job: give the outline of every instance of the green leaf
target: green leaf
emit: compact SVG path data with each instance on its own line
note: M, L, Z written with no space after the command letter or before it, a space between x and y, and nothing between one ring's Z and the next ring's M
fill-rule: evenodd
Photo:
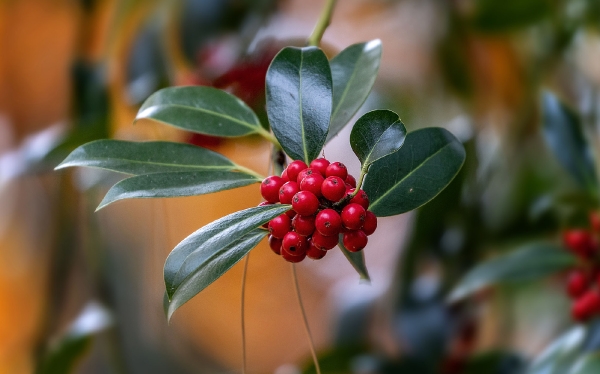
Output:
M136 198L151 198L174 197L191 196L211 193L240 187L260 182L262 180L253 175L241 172L237 172L216 170L204 170L206 171L188 172L179 172L157 173L135 176L123 180L115 184L108 192L100 204L97 209L98 210L116 201L125 199Z
M220 170L227 171L236 169L238 166L220 154L207 149L188 144L162 141L140 142L134 142L104 139L88 143L75 149L56 169L76 166L95 167L128 174L138 175L169 172L186 171Z
M351 45L345 49L332 59L330 64L333 83L333 108L327 141L334 137L350 120L362 105L370 93L376 78L379 69L382 51L381 40L373 40L368 42Z
M392 111L386 110L375 110L365 114L355 123L350 136L350 142L351 146L361 163L362 169L366 171L372 163L382 158L399 150L402 146L405 140L406 134L406 130L398 115Z
M567 374L595 374L600 373L600 355L597 353L592 353L581 356L578 360L576 360Z
M570 330L547 347L531 364L527 369L524 374L561 374L568 373L574 362L580 354L582 348L586 337L586 329L582 326L577 326Z
M221 247L217 250L210 249L203 251L196 251L189 256L183 264L178 274L179 282L175 291L170 300L167 317L170 320L174 312L180 307L204 289L226 272L240 260L264 238L268 235L268 231L256 228L225 247Z
M463 165L466 154L463 146L450 132L441 128L425 128L409 133L406 137L404 144L400 150L373 163L369 169L363 188L371 200L369 209L377 216L390 216L400 214L415 209L431 200L448 185L457 174Z
M549 146L562 165L575 179L582 187L587 187L595 191L597 184L595 168L592 152L584 137L581 122L578 116L558 99L555 95L549 92L544 92L542 100L543 122L543 129L546 142Z
M449 297L452 302L460 300L487 287L498 284L523 281L534 280L548 276L572 267L576 265L576 258L560 246L550 243L538 242L525 245L511 252L480 264L468 272L453 290Z
M223 253L223 249L227 247L256 228L290 209L290 205L277 204L250 208L236 212L221 218L201 228L189 236L176 246L167 258L164 268L165 284L168 296L172 298L185 274L189 271L189 266L193 264L200 266L215 256ZM185 262L188 270L182 269ZM194 255L189 262L188 256Z
M36 373L41 374L69 373L73 372L76 365L87 351L95 335L105 330L113 325L113 318L107 310L95 303L89 303L64 334L45 352Z
M370 277L365 262L364 251L355 252L351 252L347 250L343 244L343 235L340 235L338 245L344 255L359 275L361 280L370 281Z
M255 114L246 104L236 97L226 92L215 88L202 86L189 86L187 87L170 87L159 90L149 97L140 108L136 117L136 121L143 118L147 118L193 132L222 137L236 137L265 132Z
M328 60L324 53L316 47L306 47L302 48L286 47L279 52L272 62L267 72L266 81L267 112L270 124L274 134L284 150L291 158L309 163L318 156L326 140L332 108L332 79Z

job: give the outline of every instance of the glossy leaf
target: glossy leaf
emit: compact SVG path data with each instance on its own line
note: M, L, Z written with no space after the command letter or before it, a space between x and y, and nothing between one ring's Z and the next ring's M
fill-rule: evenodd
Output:
M97 209L98 210L116 201L125 199L136 198L151 198L174 197L191 196L211 193L240 187L261 182L261 179L253 175L241 172L237 172L216 170L204 170L206 171L188 172L155 173L129 177L115 184L108 192L100 204Z
M294 47L286 47L279 52L272 62L267 73L266 80L267 113L272 130L285 152L292 158L296 160L302 160L307 163L318 157L326 140L332 108L332 80L328 59L321 50L315 47L298 48Z
M232 95L216 88L201 86L189 86L187 87L171 87L162 89L156 92L147 99L141 107L136 117L136 121L143 118L147 118L196 133L225 137L235 137L264 132L256 115L244 102Z
M344 255L359 275L361 280L370 281L370 277L366 265L365 260L364 251L355 252L351 252L346 249L343 243L343 235L340 234L339 239L338 245L340 249Z
M356 113L362 105L370 93L376 78L379 69L382 51L381 40L373 40L368 42L351 45L345 49L332 59L330 64L333 83L333 109L331 117L331 122L327 139L329 140L339 133L339 132L350 120Z
M528 244L509 253L487 261L480 264L466 274L454 289L449 298L450 301L458 301L489 286L506 283L539 279L570 268L576 265L576 258L560 246L550 243L540 242Z
M250 208L236 212L221 218L201 228L189 236L176 246L167 258L164 268L165 284L167 293L171 300L179 285L194 268L201 266L236 241L264 223L290 209L290 205L277 204Z
M365 114L355 123L350 136L350 142L351 146L361 163L363 170L366 170L374 162L382 158L399 150L403 145L406 135L406 130L398 115L392 111L386 110L375 110Z
M237 165L220 154L207 149L188 144L162 141L140 142L134 142L104 139L92 142L83 145L74 150L56 169L76 166L95 167L128 174L139 175L154 173L159 173L183 171L220 170L226 171L235 169Z
M226 272L241 259L248 254L249 251L258 245L261 240L268 235L268 231L256 228L229 245L207 253L202 253L196 252L190 255L183 264L178 276L182 278L170 300L167 317L169 320L177 309L196 295Z
M465 159L465 150L461 143L447 130L440 128L425 128L409 133L406 137L404 144L400 150L373 163L370 167L363 186L371 201L369 208L374 214L380 217L400 214L415 209L431 200L449 184L461 168Z
M543 129L546 142L549 146L562 165L575 179L581 186L595 188L597 182L594 162L592 153L584 137L581 122L577 115L565 105L553 94L549 92L545 92L542 99L543 121Z
M535 359L527 369L524 374L563 374L568 373L574 362L580 354L586 337L586 329L582 326L577 326L572 329L552 343Z

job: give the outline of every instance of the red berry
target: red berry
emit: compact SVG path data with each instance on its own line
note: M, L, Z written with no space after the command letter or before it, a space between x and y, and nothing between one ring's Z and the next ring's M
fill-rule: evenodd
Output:
M301 254L297 256L295 256L284 250L282 250L281 253L282 257L287 261L292 263L296 263L300 262L306 258L306 252L304 252Z
M329 165L326 169L326 176L328 177L333 176L337 176L339 177L343 180L345 180L348 174L347 168L346 167L343 163L339 162L334 162Z
M287 169L284 169L281 175L281 177L284 181L284 183L289 181L289 179L287 173Z
M376 231L377 225L377 218L374 213L370 211L366 211L365 215L365 219L363 225L362 230L367 236L371 235Z
M308 257L314 260L318 260L324 257L327 253L327 251L325 250L320 249L313 244L312 245L312 241L309 247L309 248L306 252L307 257Z
M583 271L579 270L574 270L569 273L567 281L567 292L571 298L577 298L581 296L588 289L589 283L589 279Z
M320 158L313 160L310 164L310 168L318 172L324 177L326 176L326 170L327 168L330 164L330 162L324 158Z
M291 219L286 214L282 214L269 221L268 228L271 235L276 238L283 238L291 229Z
M317 174L319 173L315 173L311 168L308 168L303 170L298 174L296 182L300 185L303 179L308 176L313 174Z
M325 250L329 250L335 247L338 243L338 237L337 235L331 236L325 236L321 234L317 231L315 231L312 236L312 244L321 249Z
M575 300L572 310L572 314L574 319L578 321L584 321L591 317L594 314L600 311L600 294L594 290L590 290Z
M291 218L289 219L292 219L298 214L292 209L289 210L284 213L289 217Z
M581 229L575 229L564 232L563 237L563 241L565 246L569 249L576 254L581 256L586 257L592 254L595 249L595 244L593 239L591 235L588 231Z
M362 206L365 210L368 209L369 205L369 200L367 195L365 191L361 189L358 192L350 201L350 203L356 203ZM349 191L349 195L350 194L354 193L355 189L354 188Z
M312 235L315 230L315 216L310 216L296 215L292 221L292 225L294 229L297 233L301 235L306 236Z
M589 213L589 218L590 224L592 228L596 233L600 233L600 212L596 211Z
M284 182L282 178L277 176L270 176L265 178L261 184L261 194L264 199L271 203L275 203L279 202L279 189L283 186Z
M287 175L290 181L297 181L298 174L303 170L307 168L308 167L304 162L300 160L298 160L291 162L287 167Z
M343 236L343 243L347 250L351 252L357 252L363 249L367 245L368 241L367 235L363 231L359 230L353 230L346 232Z
M314 173L309 175L304 178L300 184L300 190L309 191L316 195L318 197L322 196L321 188L325 178L318 173ZM305 170L310 170L309 168Z
M296 232L290 231L283 237L282 247L283 251L287 251L290 255L295 256L300 256L304 254L308 248L307 238L301 235Z
M341 213L341 217L343 225L347 228L351 230L356 230L360 229L363 225L366 217L366 212L364 208L360 205L356 203L350 203L343 208Z
M279 201L283 204L291 204L293 196L299 191L299 187L297 183L292 181L284 183L279 190Z
M322 195L327 199L333 202L336 202L340 200L345 196L346 192L346 187L344 181L339 177L335 176L331 176L326 178L322 184L321 189Z
M300 191L296 193L292 199L292 207L297 213L301 215L308 216L314 215L317 211L319 207L319 201L317 197L311 192L307 191Z
M353 187L351 188L356 188L356 180L352 175L348 174L345 180L345 183Z
M572 303L571 310L571 315L573 319L573 320L581 322L585 321L588 317L587 310L584 303L581 302L581 300L577 300Z
M342 225L342 221L340 216L335 210L327 208L323 210L318 213L316 217L315 224L316 230L320 233L325 236L329 236L338 235L341 229Z
M281 253L282 239L276 238L271 235L269 235L269 239L268 240L270 248L274 251L273 252L280 256Z

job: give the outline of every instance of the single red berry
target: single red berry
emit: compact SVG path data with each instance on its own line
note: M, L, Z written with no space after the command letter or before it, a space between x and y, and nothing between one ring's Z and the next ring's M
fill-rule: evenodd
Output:
M350 203L343 208L341 213L341 217L343 225L347 228L351 230L359 230L363 226L366 216L366 212L364 208L360 205L356 203Z
M341 229L342 225L342 221L340 216L335 210L327 208L323 210L318 213L316 217L315 224L316 230L320 233L325 236L329 236L338 235Z
M282 214L272 219L269 223L268 227L270 234L274 237L279 238L283 238L291 229L291 219L286 214Z
M284 169L281 175L281 177L284 181L284 183L289 181L289 179L287 173L287 169L288 168Z
M271 203L275 203L279 202L279 189L283 186L284 182L282 178L277 176L270 176L265 178L261 184L261 194L264 199Z
M275 236L269 235L269 240L268 238L269 246L273 251L275 253L278 255L282 254L281 253L282 241L282 239L278 238L273 237Z
M306 252L307 257L308 257L314 260L318 260L324 257L327 253L328 252L317 247L311 242L309 246L309 248Z
M319 201L317 197L311 192L307 191L300 191L296 193L292 199L292 207L297 213L301 215L308 216L314 215L317 211L319 207Z
M365 215L365 219L363 224L362 231L368 236L372 235L376 230L377 226L377 218L374 213L370 211L366 211Z
M296 215L292 221L292 226L297 233L301 235L306 236L312 235L315 230L315 216L308 216Z
M306 258L306 252L302 252L302 254L295 256L284 250L281 251L281 256L287 261L293 263L298 263L302 261Z
M339 177L335 176L331 176L326 178L322 184L321 189L322 195L327 199L333 202L336 202L340 200L345 196L346 192L346 187L344 181Z
M289 217L291 218L289 219L292 219L298 214L292 209L289 210L284 213Z
M319 173L315 173L313 169L309 168L306 168L299 173L296 180L299 185L300 185L303 179L308 176L313 174L317 174Z
M600 233L600 212L596 211L594 211L589 214L589 218L590 224L592 228L596 233Z
M307 168L308 167L304 162L300 160L298 160L291 162L287 167L287 175L290 181L297 181L298 174L303 170Z
M320 158L313 160L310 164L310 168L318 172L324 177L326 176L326 170L327 168L330 164L330 162L324 158Z
M279 190L279 201L283 204L291 204L293 196L299 191L299 187L297 183L292 181L291 181L284 183Z
M306 176L300 183L300 190L309 191L316 195L318 197L322 196L321 188L324 181L324 177L318 173L314 173ZM305 170L310 170L309 168Z
M588 231L581 229L573 229L564 232L563 237L563 241L565 246L569 249L576 254L580 256L586 257L590 255L594 252L595 248L595 244L591 235Z
M330 236L325 236L321 234L317 231L315 231L312 236L312 243L317 247L323 250L329 250L334 248L338 243L338 235Z
M351 252L357 252L363 249L367 245L368 241L367 235L363 231L359 230L353 230L346 232L343 236L343 243L347 250Z
M350 201L349 203L356 203L362 206L365 210L368 209L369 205L369 200L367 195L365 191L361 189L358 192ZM354 193L355 189L353 188L347 193L350 194Z
M348 174L345 180L345 183L353 187L351 188L356 188L356 180L352 175Z
M293 256L300 256L304 254L308 248L307 238L294 231L289 231L291 232L286 233L283 238L282 247L283 251L286 251Z
M573 318L579 321L583 321L588 319L594 314L600 311L600 294L595 290L590 290L585 293L577 299L576 299L572 310Z
M348 174L347 168L346 167L343 163L339 162L334 162L329 165L326 169L326 177L335 176L339 177L343 180L345 180Z
M567 292L571 298L577 298L581 296L588 289L589 285L589 279L583 270L574 270L569 273L567 281Z
M572 319L579 322L583 322L589 317L587 311L585 304L581 302L582 301L578 299L573 302L571 306L571 313Z

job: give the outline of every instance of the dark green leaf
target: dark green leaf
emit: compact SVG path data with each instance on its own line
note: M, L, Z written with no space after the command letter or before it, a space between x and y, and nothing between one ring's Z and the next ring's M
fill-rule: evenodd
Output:
M382 49L380 40L374 40L364 43L355 44L348 47L331 60L331 71L333 83L333 109L331 117L331 122L327 139L328 141L337 134L349 121L359 109L366 99L371 90L378 72L380 64Z
M265 230L256 228L225 247L211 248L200 249L189 255L186 259L176 277L178 282L177 287L170 300L167 317L169 320L176 310L208 286L225 273L240 260L264 238L269 233Z
M201 86L189 86L187 87L171 87L162 89L156 92L147 99L138 112L136 119L149 118L176 127L198 133L216 136L227 137L242 136L264 132L256 115L244 102L232 95L216 88Z
M577 115L560 101L556 96L549 92L545 92L542 101L544 135L547 143L564 168L570 173L581 186L591 188L595 190L597 183L595 167L591 151L584 137L580 119Z
M306 47L302 48L286 47L279 52L272 62L267 73L266 80L267 111L270 124L275 135L285 152L292 158L296 160L303 160L307 163L318 157L326 140L332 108L332 79L328 61L324 53L316 47Z
M168 296L172 298L182 278L189 271L185 270L178 275L186 262L188 266L194 264L199 266L209 260L239 239L264 223L290 209L290 205L282 205L278 204L255 207L236 212L221 218L201 228L189 236L176 246L167 258L164 268L165 284ZM194 262L186 261L194 253Z
M369 209L377 216L390 216L400 214L419 207L432 199L447 186L460 170L465 159L465 150L461 143L447 130L440 128L424 128L408 134L403 146L400 150L373 163L369 169L363 188L368 195L371 201Z
M87 351L95 335L110 327L113 323L111 315L103 308L96 304L89 304L82 312L69 328L48 350L44 355L39 367L36 371L37 374L71 373L77 363Z
M358 273L361 280L370 281L370 277L368 273L368 270L365 263L364 251L355 252L351 252L347 250L343 244L343 235L340 235L338 245L342 252L354 268Z
M351 146L361 163L363 170L367 170L372 163L382 158L399 150L403 145L406 135L406 130L398 115L392 111L386 110L375 110L365 114L355 123L350 136L350 142Z
M135 176L123 180L115 184L108 192L98 207L98 210L116 201L131 198L150 198L173 197L191 196L211 193L240 187L261 182L256 176L241 172L237 172L216 170L204 170L206 171L157 173Z
M484 288L498 284L522 281L535 280L570 268L576 265L576 258L560 246L550 243L541 242L528 244L509 253L487 261L477 266L466 274L453 291L449 297L449 301L458 301Z
M562 374L569 373L569 369L580 354L586 337L586 329L582 326L577 326L556 340L537 357L531 364L525 372L525 374Z
M104 139L88 143L75 149L56 169L75 166L96 167L123 173L136 175L183 171L220 170L234 170L238 166L218 153L189 144L159 141L145 142L134 142Z

